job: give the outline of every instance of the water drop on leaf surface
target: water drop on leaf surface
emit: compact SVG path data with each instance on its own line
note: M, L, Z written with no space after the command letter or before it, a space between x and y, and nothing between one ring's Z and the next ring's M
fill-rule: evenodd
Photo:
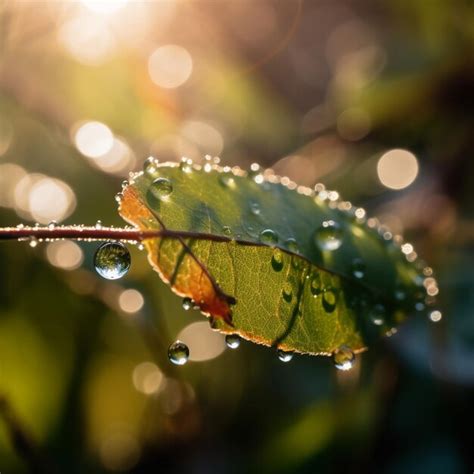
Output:
M314 237L315 242L319 249L323 251L332 251L336 250L341 246L342 242L343 235L343 231L339 224L332 220L328 220L323 222L321 226L316 230Z
M270 245L274 245L278 243L278 236L276 232L271 229L264 229L260 234L260 241L265 244Z
M166 198L173 192L173 188L172 184L170 180L166 178L156 178L150 186L150 191L156 198L161 199Z
M118 279L124 276L129 270L131 263L131 259L129 251L122 243L116 242L108 242L101 245L96 252L94 258L94 265L97 273L105 279L112 280Z

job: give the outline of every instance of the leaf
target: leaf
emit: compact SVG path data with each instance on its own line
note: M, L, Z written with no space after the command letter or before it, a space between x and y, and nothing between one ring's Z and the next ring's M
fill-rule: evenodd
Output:
M144 240L152 266L178 295L191 298L210 319L213 327L224 333L236 333L248 340L287 351L315 354L331 354L343 345L357 352L363 350L374 337L395 332L394 328L406 318L418 302L419 309L426 295L418 269L391 239L387 230L377 226L374 220L365 221L365 210L352 208L349 203L337 201L337 193L325 191L320 184L317 192L273 175L271 171L247 173L239 169L222 168L209 162L202 168L197 165L148 162L144 172L136 173L124 189L119 211L125 220L143 230L159 229L165 232L158 238Z

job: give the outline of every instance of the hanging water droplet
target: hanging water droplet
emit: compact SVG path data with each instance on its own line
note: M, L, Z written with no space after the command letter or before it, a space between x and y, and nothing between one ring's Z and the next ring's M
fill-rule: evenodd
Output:
M120 204L123 198L123 194L121 193L117 193L115 196L115 198L116 202Z
M366 266L362 259L360 258L354 258L351 265L351 270L354 277L358 279L362 279L365 275Z
M343 237L343 231L339 224L332 220L328 220L323 222L321 226L317 230L314 236L314 240L316 244L321 250L326 251L332 251L337 249L341 246Z
M193 308L193 302L191 298L187 297L184 297L182 301L182 305L184 310L189 310Z
M106 279L113 280L123 277L129 270L131 262L130 254L127 248L121 242L108 242L101 245L96 252L94 258L94 265L96 270L99 275Z
M241 340L240 336L236 334L230 334L226 335L225 340L227 347L231 349L236 349L240 346Z
M315 273L317 274L314 274L311 280L310 289L312 294L315 298L320 295L322 291L321 286L321 278L319 273Z
M278 272L282 270L284 265L282 252L278 249L274 249L272 257L271 263L273 270Z
M293 356L293 353L288 351L284 351L278 348L277 353L279 360L286 363L292 360Z
M223 232L226 236L230 236L232 235L232 231L230 227L228 226L223 226L222 230Z
M221 174L219 177L219 181L221 185L228 188L232 188L235 187L235 182L234 177L232 174L228 173L224 174Z
M38 243L38 241L36 237L32 236L31 238L30 236L29 245L32 249L33 248L37 247Z
M325 288L323 291L322 302L323 308L324 308L326 312L331 313L335 310L337 303L337 293L335 289L329 288Z
M355 355L349 347L345 346L341 346L339 349L334 352L333 357L333 362L335 367L339 370L345 371L349 370L353 367L355 359Z
M268 245L274 245L278 243L278 236L276 232L271 229L266 229L261 232L259 237L261 242Z
M96 225L95 223L95 227L96 229L100 229L102 228L102 224L101 220L97 220Z
M381 304L375 304L371 309L369 315L371 322L375 325L380 326L384 324L385 320L386 311L385 307Z
M294 253L298 253L299 252L299 248L297 242L294 238L288 238L285 242L285 247L290 251Z
M283 284L282 293L283 298L287 303L291 302L293 293L292 286L290 282L286 282Z
M249 204L250 209L252 214L256 215L260 215L261 212L260 207L258 203L254 201L251 201Z
M154 180L150 186L149 190L156 198L160 199L167 198L173 191L173 186L170 180L166 178L161 177Z
M50 230L54 230L57 224L57 222L53 220L54 221L51 221L48 225L48 229Z
M168 351L168 357L171 362L176 365L185 365L189 358L189 350L188 346L181 341L177 340L169 346Z

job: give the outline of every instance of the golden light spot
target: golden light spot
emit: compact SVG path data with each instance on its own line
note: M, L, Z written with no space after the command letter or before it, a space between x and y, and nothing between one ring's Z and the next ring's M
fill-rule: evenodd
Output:
M134 368L132 376L133 383L136 390L147 395L150 395L158 392L164 381L164 376L156 364L147 361L139 364Z
M409 151L401 149L396 149L386 152L379 160L377 166L377 171L380 182L388 188L397 190L405 188L414 182L418 174L419 168L417 158Z
M121 292L118 300L119 306L121 310L127 313L135 313L139 311L143 307L144 303L144 299L142 295L138 290L132 289L127 289Z
M64 241L58 241L48 244L46 251L46 257L51 264L59 268L66 270L73 270L78 268L82 263L84 258L82 249L75 242L66 240Z
M192 72L193 66L193 62L191 56L187 50L180 46L174 45L166 45L158 48L153 52L149 58L148 65L148 70L152 81L158 86L169 89L178 87L185 83L189 78Z
M89 158L97 158L109 153L114 144L114 137L112 132L109 127L102 123L97 121L90 121L82 124L77 128L74 134L74 142L80 153Z
M211 330L208 323L203 321L194 323L187 326L178 334L177 338L188 346L190 350L190 355L189 360L197 362L213 359L219 356L226 348L224 336L216 332Z

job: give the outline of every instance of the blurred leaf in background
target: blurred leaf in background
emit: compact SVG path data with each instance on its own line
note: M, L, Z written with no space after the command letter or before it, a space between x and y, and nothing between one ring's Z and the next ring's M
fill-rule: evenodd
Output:
M0 224L64 222L121 225L114 198L129 171L140 169L148 155L177 162L183 156L200 162L205 154L221 155L223 165L247 167L255 160L302 185L313 186L320 180L388 225L393 233L403 233L437 272L443 318L435 324L421 316L359 358L352 372L336 374L327 359L298 357L283 365L269 349L242 343L238 351L225 350L222 338L201 325L205 320L194 311L187 311L150 270L143 253L132 247L132 269L120 282L106 282L93 273L94 243L55 242L31 248L25 243L1 243L0 252L0 396L41 457L31 462L11 443L12 419L3 412L0 422L0 470L7 472L28 472L28 463L39 462L37 470L63 472L155 472L157 467L185 472L333 472L434 473L469 473L474 467L471 426L474 377L473 185L474 11L471 1L292 1L261 0L57 1L18 2L0 1ZM167 345L181 336L197 356L184 367L173 367L166 358Z

